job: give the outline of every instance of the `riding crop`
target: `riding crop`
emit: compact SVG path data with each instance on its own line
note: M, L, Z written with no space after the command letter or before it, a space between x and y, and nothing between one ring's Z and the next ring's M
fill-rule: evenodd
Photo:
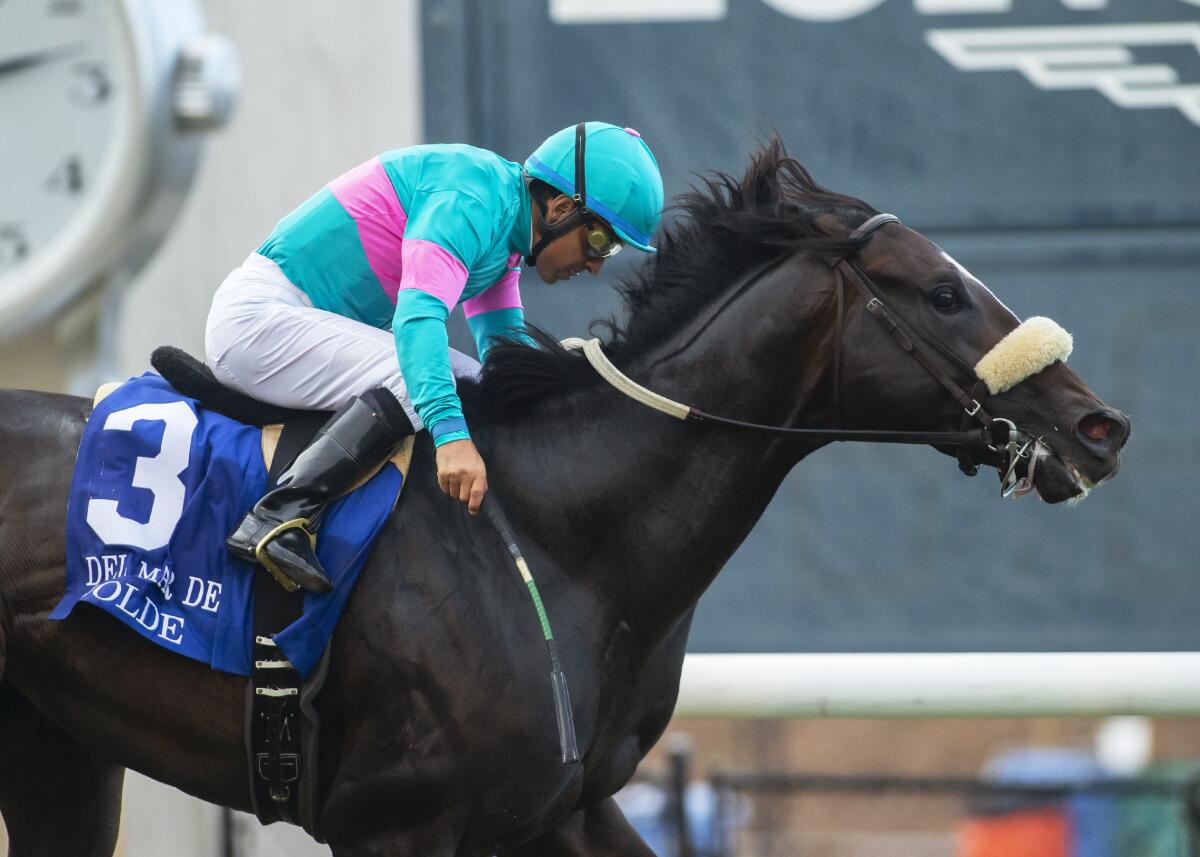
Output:
M567 682L558 657L557 649L548 617L531 571L516 542L507 519L497 500L490 493L483 502L483 508L496 531L504 542L529 592L539 620L551 663L551 677L562 760L565 765L580 760Z

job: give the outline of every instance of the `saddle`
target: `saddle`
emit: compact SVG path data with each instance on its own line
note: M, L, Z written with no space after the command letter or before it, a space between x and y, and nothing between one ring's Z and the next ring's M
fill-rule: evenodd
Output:
M321 424L330 416L331 412L284 408L257 400L222 384L205 364L181 349L170 346L162 346L152 351L151 366L180 393L203 402L205 407L239 422L260 427L278 425L299 424L317 421Z

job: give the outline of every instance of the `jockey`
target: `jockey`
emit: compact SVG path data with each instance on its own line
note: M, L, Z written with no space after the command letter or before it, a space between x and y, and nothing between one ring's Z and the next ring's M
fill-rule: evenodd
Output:
M566 280L586 270L594 275L625 244L647 253L663 206L662 180L653 154L635 130L589 121L557 132L540 145L522 166L488 151L464 145L422 145L386 152L339 177L279 222L265 242L225 279L215 295L206 328L206 360L220 381L272 405L337 411L226 541L234 555L263 564L285 587L327 592L332 587L313 550L323 508L389 456L403 437L424 427L434 438L439 487L476 514L487 488L485 465L471 439L455 387L455 377L474 377L481 364L449 347L445 322L461 302L482 361L493 337L520 336L524 325L518 280L522 258L546 284Z

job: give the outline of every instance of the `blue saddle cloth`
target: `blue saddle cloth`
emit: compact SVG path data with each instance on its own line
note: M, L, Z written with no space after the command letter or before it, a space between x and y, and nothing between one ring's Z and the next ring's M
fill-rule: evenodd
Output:
M80 602L100 608L157 645L233 674L251 674L252 575L266 572L228 554L223 539L264 492L268 481L261 446L261 430L204 409L196 400L177 394L162 377L150 373L127 382L99 403L85 428L68 499L66 593L49 618L64 619ZM317 665L373 543L391 511L404 479L399 470L389 464L363 487L331 504L323 519L316 553L335 584L329 595L304 594L303 616L273 638L303 678Z

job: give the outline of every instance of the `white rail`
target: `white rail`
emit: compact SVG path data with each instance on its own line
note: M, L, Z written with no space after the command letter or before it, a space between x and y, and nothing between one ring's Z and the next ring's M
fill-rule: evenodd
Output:
M735 717L867 717L1117 715L1200 715L1200 652L1116 653L934 653L836 654L693 654L686 657L676 715Z

